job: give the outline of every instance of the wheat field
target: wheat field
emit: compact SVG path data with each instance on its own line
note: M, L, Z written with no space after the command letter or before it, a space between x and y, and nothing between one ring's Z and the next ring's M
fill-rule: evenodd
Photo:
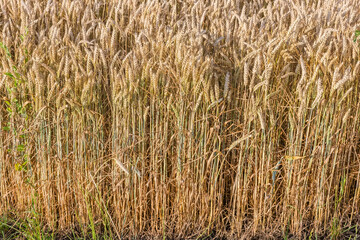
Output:
M213 1L143 0L102 1L98 0L50 0L46 1L0 0L0 126L0 238L9 239L122 239L208 239L212 238L241 239L301 239L359 237L360 179L360 40L356 39L360 29L360 2L356 0L217 0Z

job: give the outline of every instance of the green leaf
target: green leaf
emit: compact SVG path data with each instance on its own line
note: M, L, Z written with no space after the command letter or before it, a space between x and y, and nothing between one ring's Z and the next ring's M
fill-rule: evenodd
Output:
M6 87L7 90L10 95L12 93L12 89L8 87Z
M17 163L15 165L15 170L17 171L21 171L22 169L22 168L21 164Z
M17 146L17 151L21 152L25 151L25 145L21 144Z
M356 30L355 33L354 42L356 42L357 41L357 37L360 36L360 30Z
M5 75L9 77L14 79L14 77L10 72L6 72Z
M6 126L4 127L3 128L4 131L9 131L10 129L10 127L8 126Z
M8 57L11 57L11 55L6 45L3 44L3 42L0 42L0 48L1 46L2 50L3 48L6 53Z
M15 72L15 76L19 79L21 78L21 75L17 72Z

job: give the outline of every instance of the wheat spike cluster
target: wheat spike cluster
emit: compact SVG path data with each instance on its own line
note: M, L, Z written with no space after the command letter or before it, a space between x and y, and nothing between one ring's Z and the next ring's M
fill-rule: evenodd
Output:
M229 1L128 0L120 1L78 0L48 1L0 0L0 127L0 216L10 216L17 220L36 217L43 231L67 232L76 229L109 236L114 239L147 238L192 239L203 236L224 237L231 239L258 237L275 238L287 232L300 239L314 233L324 236L360 224L360 51L360 40L354 40L356 30L360 30L360 2L356 0L259 0Z

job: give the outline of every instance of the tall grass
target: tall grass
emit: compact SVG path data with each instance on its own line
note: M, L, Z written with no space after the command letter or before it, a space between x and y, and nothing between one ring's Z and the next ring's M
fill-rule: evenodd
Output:
M140 1L136 0L114 1L83 0L45 1L0 0L0 69L2 73L0 80L1 105L0 112L0 214L18 219L37 219L44 231L64 232L74 229L96 238L97 234L104 234L109 238L123 238L131 236L144 236L178 238L206 236L248 237L258 235L265 237L295 235L299 237L321 235L339 237L346 229L359 223L360 192L359 133L360 117L359 40L353 41L355 32L360 26L360 4L357 0L255 1Z

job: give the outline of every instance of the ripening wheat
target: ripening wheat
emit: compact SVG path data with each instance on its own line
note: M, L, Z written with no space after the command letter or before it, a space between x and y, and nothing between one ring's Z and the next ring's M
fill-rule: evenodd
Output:
M31 228L36 222L41 232L54 232L60 236L71 230L86 237L100 235L115 239L137 237L191 238L213 236L232 238L259 236L264 238L279 237L292 234L298 238L311 236L339 237L348 234L343 230L359 226L360 190L360 132L360 86L359 82L360 40L354 41L355 31L360 28L360 2L356 0L300 0L190 1L134 0L114 1L86 0L42 1L0 0L0 98L0 219L13 219L0 226L6 237L17 232L36 231Z

